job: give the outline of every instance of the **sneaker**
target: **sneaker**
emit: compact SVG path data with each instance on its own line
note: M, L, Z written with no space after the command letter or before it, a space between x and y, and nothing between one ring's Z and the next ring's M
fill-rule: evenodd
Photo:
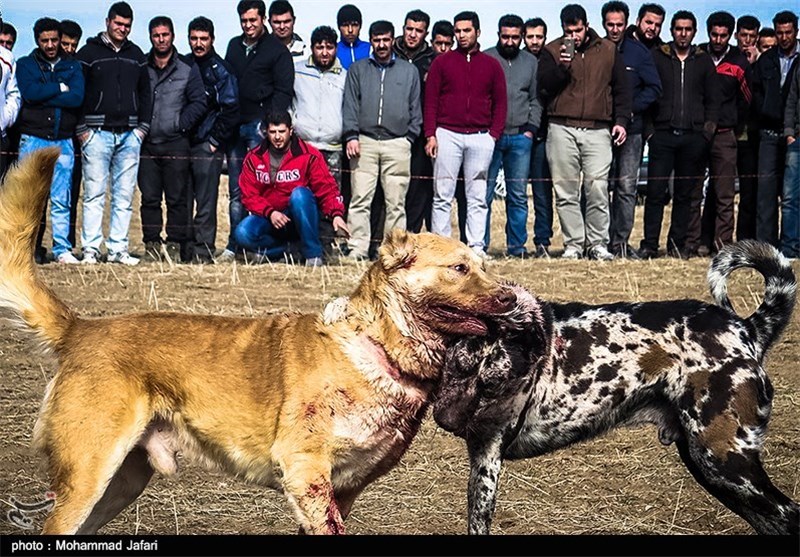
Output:
M167 242L164 247L164 251L167 261L173 264L181 263L181 247L179 243L175 242Z
M549 247L544 245L538 245L535 247L535 251L533 255L534 258L550 258Z
M306 267L321 267L324 265L323 260L321 257L314 257L306 259L305 264Z
M569 246L565 248L565 249L561 257L562 259L575 260L581 259L583 255L581 250L574 246Z
M96 264L98 261L98 253L92 250L85 250L82 257L81 262L83 264Z
M473 251L475 253L485 261L489 261L493 260L493 257L486 252L483 248L476 246L472 246L471 248Z
M235 261L236 255L233 251L226 248L216 257L215 262L218 263L231 263Z
M127 252L117 252L119 253L109 254L107 260L110 263L117 263L122 264L128 266L133 266L138 265L140 261L139 258L132 256Z
M588 257L590 260L603 261L610 261L614 259L614 256L607 250L605 246L601 245L596 245L591 247L588 251Z
M69 250L60 254L56 258L56 262L60 264L79 264L80 262Z

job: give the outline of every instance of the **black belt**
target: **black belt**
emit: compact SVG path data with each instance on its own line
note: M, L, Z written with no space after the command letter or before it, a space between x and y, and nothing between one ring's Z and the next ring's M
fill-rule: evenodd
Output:
M673 135L677 136L681 136L693 133L692 129L671 128L670 131Z

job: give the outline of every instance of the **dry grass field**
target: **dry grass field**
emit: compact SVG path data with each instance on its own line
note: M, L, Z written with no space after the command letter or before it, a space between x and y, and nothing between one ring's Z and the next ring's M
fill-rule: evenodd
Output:
M751 534L749 526L700 488L681 463L674 447L661 446L653 426L622 430L536 459L505 463L493 531L497 534ZM41 266L42 278L83 317L99 317L146 310L165 310L238 316L255 316L284 311L319 312L331 298L350 292L366 267L361 263L344 263L317 269L282 264L244 265L240 263L212 266L145 264L133 268L104 264L88 267ZM366 489L347 522L348 534L460 534L466 531L466 485L468 466L463 442L440 430L429 416L413 445L398 467ZM146 534L294 534L297 527L282 495L191 466L184 466L177 478L155 477L139 500L104 529L105 533ZM503 203L496 200L491 268L498 274L519 282L547 300L596 302L663 300L688 297L710 301L705 278L709 259L598 262L547 260L510 260L499 255L504 239ZM47 382L54 372L53 362L38 354L27 336L3 323L0 333L0 534L24 533L5 519L11 497L28 502L39 500L49 487L38 458L29 447L34 421ZM768 356L767 367L775 389L773 415L764 453L765 467L776 485L795 500L800 500L800 315L796 311L789 329ZM742 271L733 276L730 295L739 313L748 314L759 304L764 285L759 275ZM135 216L131 234L132 252L142 252L138 220ZM220 239L227 233L226 198L220 195ZM40 529L44 516L34 514L34 532ZM169 339L153 339L153 344L170 343Z

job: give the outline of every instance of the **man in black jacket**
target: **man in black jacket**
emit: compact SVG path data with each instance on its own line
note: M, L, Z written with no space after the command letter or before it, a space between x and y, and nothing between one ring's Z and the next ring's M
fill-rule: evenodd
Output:
M192 175L192 190L195 206L193 225L194 233L194 248L193 261L197 263L213 263L217 228L217 206L219 185L224 151L238 125L239 113L238 82L230 67L214 50L214 26L211 20L201 16L191 20L188 28L189 42L195 61L198 65L205 88L207 110L191 137L192 149L191 171Z
M132 204L142 142L149 131L152 111L149 81L145 67L146 57L139 47L128 40L134 13L126 2L117 2L110 7L106 21L106 30L91 39L77 52L76 59L82 64L86 80L86 87L82 110L75 132L81 142L84 184L82 244L84 265L97 263L104 238L102 229L107 183L111 184L111 208L109 233L105 241L109 262L131 265L138 265L139 259L128 254L129 241L128 234L133 209Z
M227 149L230 203L230 234L227 247L217 259L218 263L232 261L237 250L233 232L244 215L238 181L243 161L247 151L259 145L263 139L262 120L267 113L285 111L289 108L293 94L294 68L291 54L279 40L266 31L266 6L263 0L241 0L237 7L243 34L230 39L225 57L238 81L240 117L237 137L230 144Z
M153 95L153 114L149 135L142 148L142 158L139 169L139 185L141 192L141 219L146 258L155 261L165 258L174 263L190 260L193 246L191 230L191 202L188 192L190 176L189 164L190 150L189 138L190 132L204 115L206 108L205 91L198 67L192 59L180 56L174 48L174 28L172 20L165 16L156 16L148 23L152 48L148 56L147 70ZM162 237L162 197L166 202L166 246Z
M754 66L754 85L753 104L758 117L760 134L756 220L756 239L770 243L775 246L779 246L778 219L779 196L782 190L786 155L786 141L783 135L784 113L792 77L798 66L798 16L789 11L781 11L773 19L778 45L763 53Z
M671 22L672 41L652 51L662 85L663 96L653 105L653 122L655 129L649 144L648 180L645 200L644 223L644 237L641 242L639 256L649 259L657 257L664 209L668 191L670 173L674 172L674 186L673 205L666 249L671 256L686 258L695 255L699 242L699 224L702 195L702 182L709 143L714 136L719 116L719 100L716 70L710 56L692 45L697 29L696 17L690 12L681 10L675 13ZM693 220L697 222L697 238L689 240L688 235Z

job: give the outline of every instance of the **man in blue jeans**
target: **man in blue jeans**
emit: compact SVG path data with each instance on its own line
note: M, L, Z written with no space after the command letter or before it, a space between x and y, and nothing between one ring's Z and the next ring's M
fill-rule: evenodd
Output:
M74 157L72 138L77 120L77 112L83 100L84 90L84 77L79 63L60 52L60 42L61 34L59 21L51 18L40 18L34 25L34 35L38 48L29 55L20 59L17 64L17 80L23 102L18 122L21 134L20 153L21 158L38 149L56 146L61 150L53 175L50 196L51 222L53 243L53 256L56 262L64 264L80 263L72 252L73 246L68 239L70 223L70 203Z
M319 232L320 217L329 219L335 232L340 236L349 237L349 231L343 218L344 207L338 185L329 170L322 154L316 149L293 135L291 116L285 111L269 114L265 119L267 125L266 138L260 145L246 154L240 178L243 206L250 214L242 220L235 230L235 240L241 247L256 252L261 260L281 258L290 250L290 243L299 240L306 267L318 267L323 265L323 250Z
M796 70L791 80L789 94L787 100L784 121L784 134L787 146L786 163L781 201L781 218L780 251L784 256L794 259L800 258L800 140L800 85L800 71Z
M500 18L498 25L498 44L485 52L500 62L505 76L508 107L504 132L495 147L488 174L487 200L488 210L484 245L487 252L490 244L492 200L500 167L504 169L506 188L506 250L509 257L528 257L526 248L528 207L527 186L530 167L531 148L539 127L542 111L537 92L537 77L538 61L536 57L524 50L520 50L524 26L521 16L508 14Z

